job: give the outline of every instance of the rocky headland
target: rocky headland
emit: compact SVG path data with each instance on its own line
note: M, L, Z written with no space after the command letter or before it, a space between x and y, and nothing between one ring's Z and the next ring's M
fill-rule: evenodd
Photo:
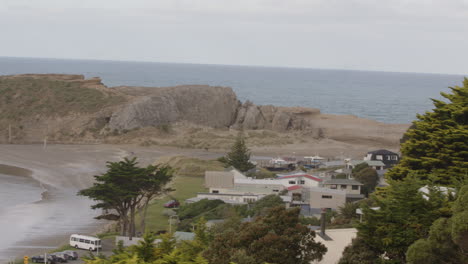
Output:
M381 147L396 149L400 138L409 125L405 124L387 124L350 115L334 115L321 113L319 109L298 107L283 107L268 105L256 105L251 102L240 102L233 90L228 87L217 87L201 85L184 85L172 87L106 87L99 78L85 79L83 75L36 74L0 76L0 143L38 143L46 139L50 142L61 143L99 143L177 146L187 148L199 148L224 149L231 143L238 130L244 130L251 144L258 147L301 144L310 145L321 142Z

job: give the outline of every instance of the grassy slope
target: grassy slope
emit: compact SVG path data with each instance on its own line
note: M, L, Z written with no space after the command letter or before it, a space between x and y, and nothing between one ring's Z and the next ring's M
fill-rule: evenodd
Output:
M197 193L206 191L206 188L203 186L204 182L204 172L207 170L223 170L222 164L216 161L210 160L202 160L194 158L180 157L169 157L158 160L161 163L166 163L179 170L178 171L172 185L172 187L177 190L170 195L182 202L189 198L195 197ZM169 226L168 217L163 215L164 209L163 204L172 199L170 196L166 196L161 199L154 200L150 205L146 219L147 231L151 231L168 230Z
M39 79L27 77L12 79L0 78L0 108L3 118L18 121L26 117L30 117L40 115L52 115L63 116L70 113L90 113L95 112L103 108L124 101L122 97L109 95L96 89L84 87L81 83L55 80L44 78Z

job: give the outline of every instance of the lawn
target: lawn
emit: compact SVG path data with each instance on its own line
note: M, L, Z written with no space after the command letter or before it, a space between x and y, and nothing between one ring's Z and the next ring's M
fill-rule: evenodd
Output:
M207 189L203 187L204 179L203 177L185 176L176 176L173 184L173 188L177 190L170 194L170 196L166 196L161 199L154 200L149 206L147 215L146 220L147 231L169 230L169 224L168 217L163 215L164 210L167 210L163 206L163 204L170 200L172 200L171 196L182 202L189 198L195 197L198 192L203 192Z
M175 191L168 195L160 199L156 199L149 205L146 221L146 231L152 231L169 230L169 218L163 214L166 209L163 206L166 202L173 199L177 199L183 204L186 199L194 197L200 192L206 192L207 190L204 186L204 175L206 170L222 170L224 169L221 163L215 160L206 160L181 156L174 156L170 157L163 157L158 160L158 163L167 164L174 168L176 170L176 174L171 186ZM140 222L137 218L137 229L138 231Z

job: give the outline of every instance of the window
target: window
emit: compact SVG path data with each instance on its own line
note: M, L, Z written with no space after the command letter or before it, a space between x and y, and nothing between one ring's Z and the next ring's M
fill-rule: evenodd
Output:
M381 155L376 155L376 159L379 160L383 160L383 156Z
M357 185L352 185L352 190L359 190L359 186Z
M88 244L90 244L90 240L85 240L84 242Z
M347 187L347 185L341 185L341 187L340 185L341 189L346 189Z
M322 199L332 199L332 196L330 195L322 195Z
M253 198L244 198L243 201L247 203L251 203L255 202L255 199Z
M79 242L83 243L85 240L83 239L79 239Z
M215 194L219 193L219 190L212 190L212 193L216 193Z
M296 181L289 181L289 184L296 184Z
M337 185L330 185L330 189L337 189Z
M393 155L392 158L392 160L398 160L398 156L397 155Z
M274 189L273 192L279 192L279 190L278 189Z
M392 156L387 156L387 160L391 160Z
M300 184L304 185L302 184L305 184L305 180L301 180L300 183Z

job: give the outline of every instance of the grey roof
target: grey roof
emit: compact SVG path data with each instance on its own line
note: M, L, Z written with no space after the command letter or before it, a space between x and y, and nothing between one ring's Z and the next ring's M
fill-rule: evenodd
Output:
M195 234L190 232L182 232L178 231L174 233L174 236L177 241L190 240L194 240L195 236Z
M385 149L378 149L380 150L370 151L369 150L368 154L383 155L398 155L398 154Z
M363 185L363 184L355 180L351 179L331 179L326 181L322 184L326 185L330 184L347 185Z
M324 162L323 164L328 167L337 166L344 166L345 164L344 160L338 160L336 161L332 161Z

